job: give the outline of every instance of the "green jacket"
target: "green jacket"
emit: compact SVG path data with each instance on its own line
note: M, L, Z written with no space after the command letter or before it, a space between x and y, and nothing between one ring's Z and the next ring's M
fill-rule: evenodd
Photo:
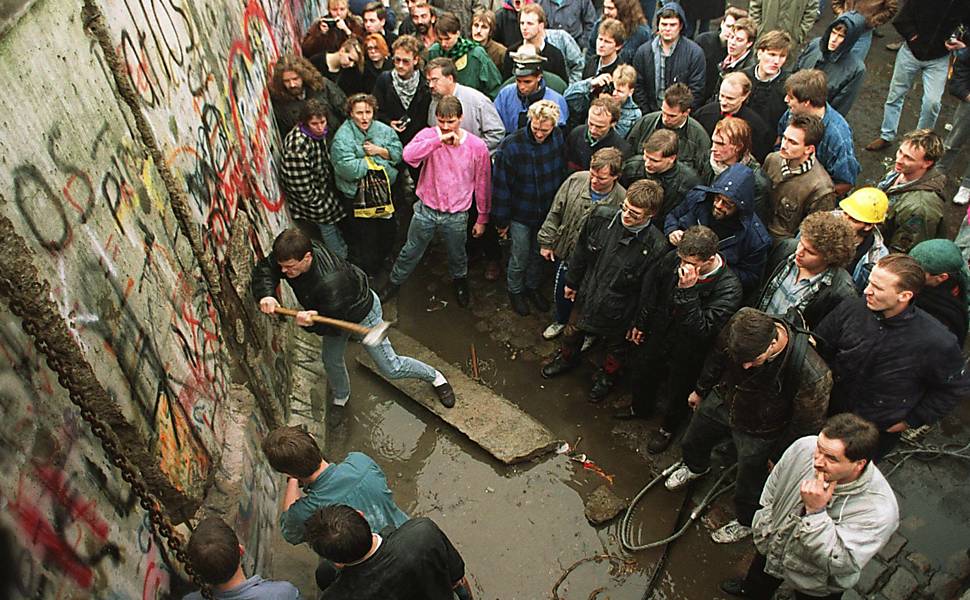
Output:
M502 84L502 78L499 70L489 56L485 49L480 46L475 46L464 55L454 61L457 71L457 82L461 84L475 89L492 98L496 95ZM440 43L436 42L428 49L428 61L443 55Z
M818 17L819 5L819 0L750 0L749 7L749 15L757 24L759 37L766 32L774 30L782 30L787 32L792 36L794 47L800 46L806 39Z
M401 164L403 148L397 133L390 126L376 120L371 122L366 133L361 131L351 118L345 121L339 128L334 137L331 148L331 158L334 168L335 183L339 191L347 198L352 198L357 194L358 182L368 173L363 146L364 140L389 150L390 160L377 156L370 157L379 165L385 168L390 184L394 183L398 173L396 165Z
M582 225L594 206L603 205L610 205L620 208L627 191L617 182L611 192L598 203L594 204L591 196L589 171L581 171L573 174L564 182L557 192L549 211L537 235L538 242L541 248L552 248L557 259L564 260L568 259L576 245Z
M889 208L885 221L880 227L891 252L907 253L917 244L925 240L943 238L947 237L946 225L944 219L946 201L944 197L945 174L934 166L921 179L896 187L888 187L884 189L889 198Z

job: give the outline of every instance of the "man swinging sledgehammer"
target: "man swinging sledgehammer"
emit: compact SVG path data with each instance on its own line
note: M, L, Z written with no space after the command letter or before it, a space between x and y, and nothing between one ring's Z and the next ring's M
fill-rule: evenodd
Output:
M380 299L369 287L367 275L357 267L331 253L321 244L312 241L298 229L292 228L284 231L275 239L271 254L256 265L252 277L251 290L263 313L274 314L280 307L275 294L280 281L284 276L304 310L296 311L296 323L323 337L322 359L327 375L334 405L344 406L350 398L350 381L344 358L347 341L352 332L359 337L367 330L385 327ZM418 360L397 355L386 336L366 336L378 338L373 346L365 343L364 347L384 376L390 379L417 378L432 384L439 400L447 408L454 407L455 397L453 389L441 372ZM320 314L329 317L321 320Z

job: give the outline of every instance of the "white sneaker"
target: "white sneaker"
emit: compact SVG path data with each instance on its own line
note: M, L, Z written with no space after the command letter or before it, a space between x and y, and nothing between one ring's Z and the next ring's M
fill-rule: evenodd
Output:
M598 338L594 335L586 335L583 342L580 352L583 353L590 349L596 342Z
M334 397L332 401L335 406L342 407L346 405L348 403L349 399L349 394L347 397L341 398Z
M735 543L751 535L753 529L747 526L741 525L736 518L711 533L711 538L715 543L724 544Z
M565 328L565 324L554 322L547 327L542 333L542 337L547 340L552 340L559 336Z
M961 186L953 198L953 202L958 205L967 205L970 201L970 187Z
M682 465L667 478L665 482L665 487L670 491L676 491L686 486L689 482L702 477L710 471L709 467L703 473L694 473L686 465Z

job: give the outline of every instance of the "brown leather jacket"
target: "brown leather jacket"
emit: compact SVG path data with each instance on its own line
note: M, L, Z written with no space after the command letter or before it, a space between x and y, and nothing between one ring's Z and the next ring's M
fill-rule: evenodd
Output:
M857 11L865 18L867 27L871 29L877 27L886 23L894 17L898 10L898 0L832 0L832 8L836 15L839 15L846 11Z

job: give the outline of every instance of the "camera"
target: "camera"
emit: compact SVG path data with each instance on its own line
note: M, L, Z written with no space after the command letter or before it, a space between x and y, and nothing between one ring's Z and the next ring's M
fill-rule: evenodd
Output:
M611 81L602 85L594 86L591 89L592 98L598 97L604 94L612 95L615 90L615 84Z
M406 128L411 124L412 120L409 115L405 115L398 120L398 126L402 128Z

